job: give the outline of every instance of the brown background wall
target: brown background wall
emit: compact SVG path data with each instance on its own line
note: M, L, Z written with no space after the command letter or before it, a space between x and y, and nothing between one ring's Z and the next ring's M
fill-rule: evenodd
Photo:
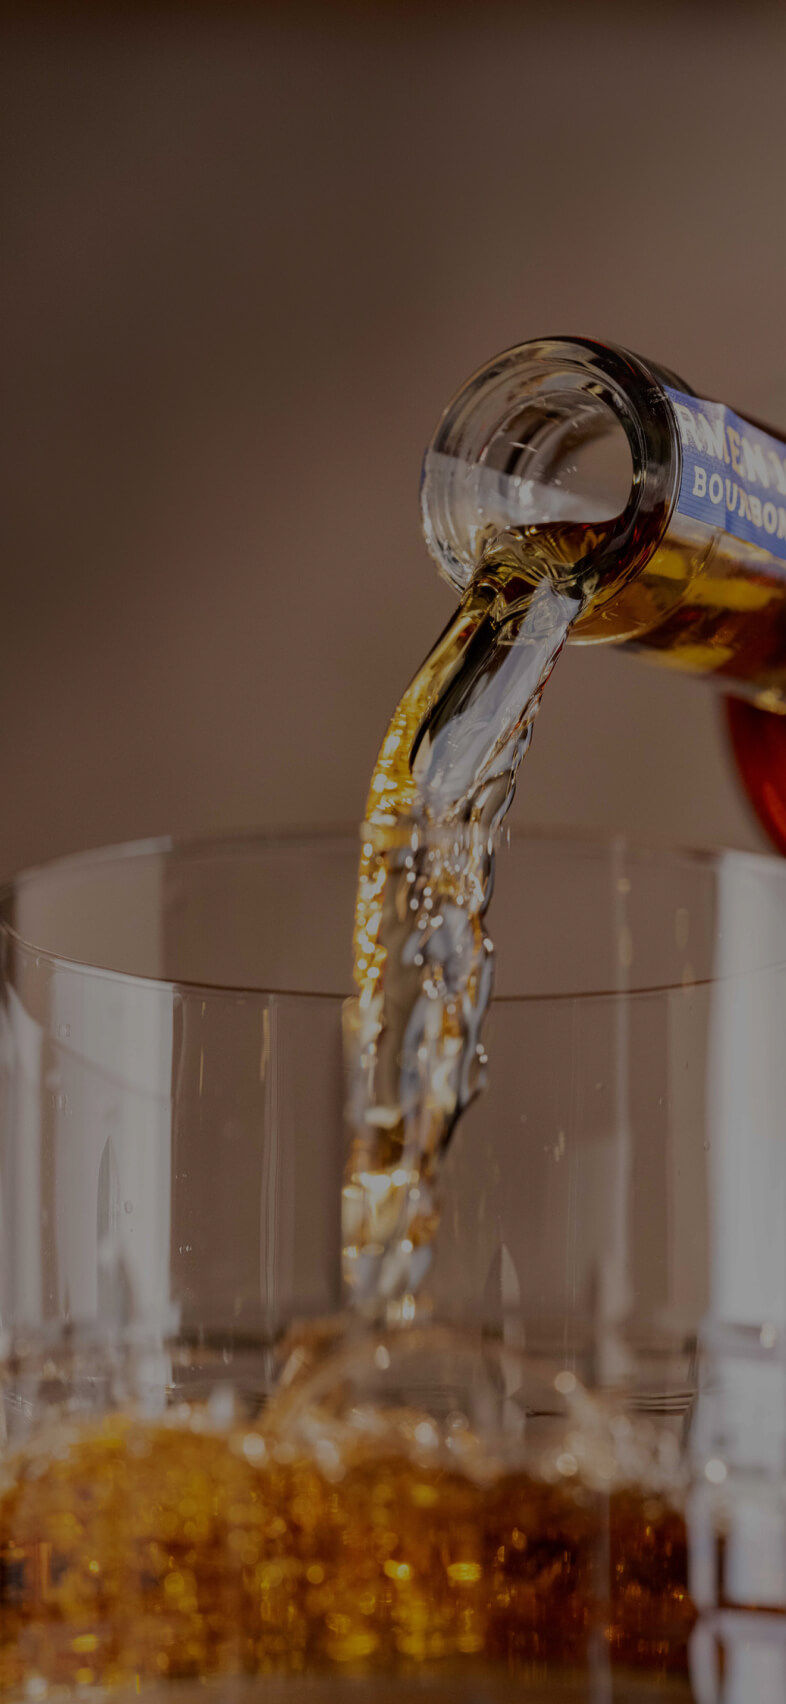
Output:
M557 331L607 335L664 361L693 383L765 418L786 421L783 76L786 18L782 7L487 5L466 8L198 7L7 13L2 25L2 334L5 395L0 480L4 531L0 640L1 870L85 845L137 835L357 818L378 739L397 694L450 608L419 538L417 490L421 451L446 397L480 360L514 340ZM607 653L570 654L553 679L516 810L519 820L623 828L640 838L761 845L735 787L712 692Z

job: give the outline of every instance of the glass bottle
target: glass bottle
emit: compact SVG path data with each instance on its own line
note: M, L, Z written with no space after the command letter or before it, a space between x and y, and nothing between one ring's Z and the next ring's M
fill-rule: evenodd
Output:
M625 642L659 664L708 677L728 693L732 744L749 795L771 837L786 852L786 433L776 433L718 403L701 399L676 375L625 350L585 339L551 339L518 345L489 362L464 385L449 404L426 452L421 482L425 539L444 576L463 593L481 561L525 550L537 535L569 539L568 556L585 578L583 610L573 629L572 642Z

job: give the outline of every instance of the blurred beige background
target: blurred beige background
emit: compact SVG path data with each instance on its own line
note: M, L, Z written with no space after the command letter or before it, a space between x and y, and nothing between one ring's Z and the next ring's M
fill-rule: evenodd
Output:
M314 10L217 6L7 12L1 27L3 377L0 870L104 840L357 817L385 718L451 606L420 541L417 492L421 451L450 392L484 358L517 339L557 332L609 336L670 365L694 384L764 418L786 422L783 72L786 20L783 7L592 5L344 8L326 3ZM607 652L569 654L551 684L515 811L519 820L623 829L642 839L763 845L735 784L712 691Z

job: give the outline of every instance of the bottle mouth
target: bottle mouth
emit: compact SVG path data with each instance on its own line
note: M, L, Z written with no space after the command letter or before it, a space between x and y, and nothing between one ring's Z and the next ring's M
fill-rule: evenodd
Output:
M666 527L679 489L681 453L670 404L654 371L629 352L587 340L552 339L516 345L485 365L458 391L446 409L424 457L421 488L422 524L427 545L443 576L462 594L481 561L502 537L539 526L584 524L603 528L603 590L608 595L646 560Z

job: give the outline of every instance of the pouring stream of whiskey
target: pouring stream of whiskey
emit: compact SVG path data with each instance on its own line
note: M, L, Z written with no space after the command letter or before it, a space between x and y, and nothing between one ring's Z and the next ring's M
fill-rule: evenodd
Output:
M348 1296L359 1306L387 1304L411 1297L430 1261L439 1215L436 1187L439 1159L462 1112L482 1087L486 1060L480 1031L492 990L492 946L484 925L493 883L495 839L513 798L518 769L528 747L541 694L573 624L593 594L596 562L608 529L564 524L505 534L485 556L459 608L402 697L383 741L370 786L357 892L354 935L354 972L357 994L345 1010L345 1042L349 1071L349 1143L342 1202L343 1269Z

